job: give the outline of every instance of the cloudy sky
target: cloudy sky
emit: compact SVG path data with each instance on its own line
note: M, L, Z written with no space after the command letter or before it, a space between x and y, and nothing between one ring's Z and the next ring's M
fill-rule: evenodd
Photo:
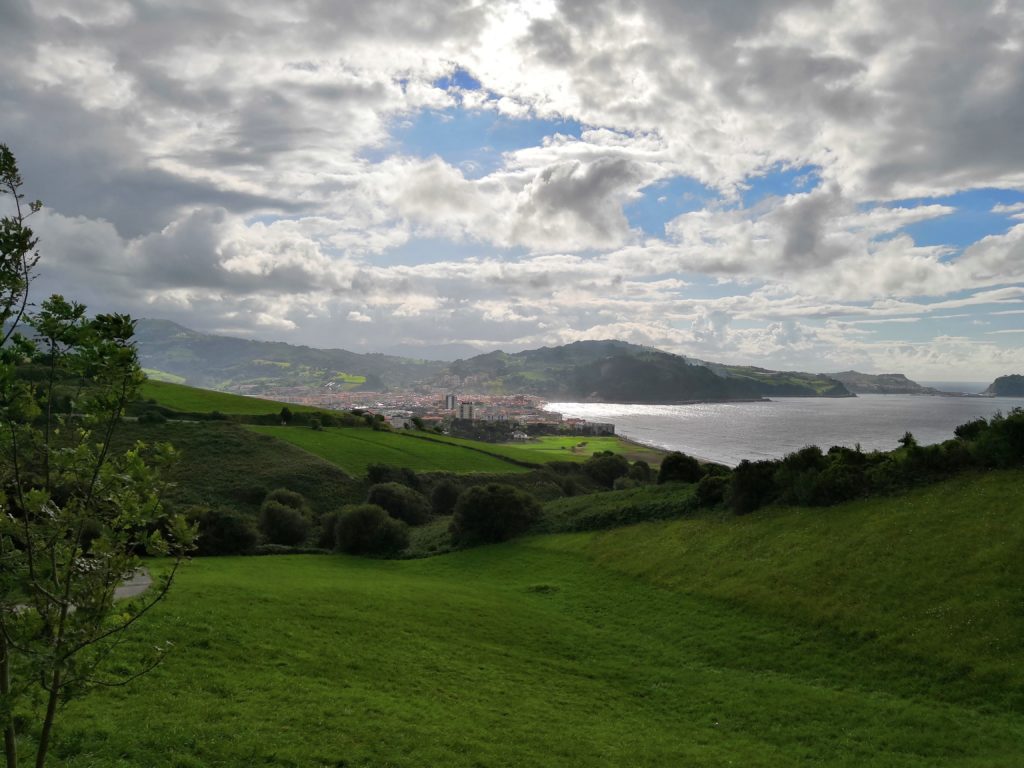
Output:
M1024 367L1024 0L651 0L296 2L249 0L0 0L0 138L19 158L29 195L48 204L34 221L45 264L36 292L62 291L100 309L173 319L200 330L360 350L419 350L423 356L552 345L581 339L621 338L707 359L811 370L902 371L915 378L983 380Z

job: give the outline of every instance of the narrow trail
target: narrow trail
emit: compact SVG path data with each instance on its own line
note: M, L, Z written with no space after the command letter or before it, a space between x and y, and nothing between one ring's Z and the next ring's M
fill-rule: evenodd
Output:
M116 588L114 597L117 599L125 599L137 596L147 590L152 585L152 579L147 568L138 568L123 584Z

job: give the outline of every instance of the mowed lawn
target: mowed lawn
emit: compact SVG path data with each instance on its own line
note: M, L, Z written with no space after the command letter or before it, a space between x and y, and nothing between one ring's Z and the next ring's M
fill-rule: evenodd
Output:
M161 668L131 687L96 691L62 712L56 755L71 768L90 766L516 766L861 766L989 768L1024 765L1024 713L1020 557L1024 521L1012 502L1024 472L960 480L867 506L862 502L819 511L801 520L793 510L772 510L743 517L650 524L602 533L545 536L418 561L378 561L332 556L196 559L132 642L141 648L170 639L176 649ZM962 610L973 606L977 622L967 622Z
M543 436L523 443L484 443L442 435L430 435L430 439L435 439L457 445L466 445L475 446L487 451L519 460L538 464L553 461L584 461L596 452L605 451L621 454L634 461L641 458L654 466L658 466L665 452L626 441L617 437L561 436Z
M359 428L330 428L318 431L303 427L248 426L250 430L286 441L333 463L353 475L363 475L369 464L380 463L422 471L445 471L457 473L481 472L505 474L529 470L498 458L459 446L417 439L390 432Z
M193 413L206 413L214 411L230 415L253 415L278 413L284 405L294 412L314 412L319 409L306 406L285 403L204 389L150 379L144 382L140 389L140 395L145 399L154 399L160 405L175 410Z

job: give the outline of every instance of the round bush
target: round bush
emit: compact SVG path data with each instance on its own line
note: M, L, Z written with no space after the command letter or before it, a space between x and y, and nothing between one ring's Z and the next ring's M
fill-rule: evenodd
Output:
M310 524L302 513L294 508L269 498L261 507L260 528L268 542L287 546L294 546L304 543L309 534Z
M400 483L390 482L371 486L368 492L367 503L379 506L385 510L389 515L410 525L420 525L427 522L431 519L431 511L430 504L424 495Z
M431 506L434 514L440 516L452 514L460 493L460 487L450 480L441 480L434 488L431 494Z
M259 534L252 519L233 510L221 508L194 508L188 512L188 518L198 524L197 555L226 555L249 554L256 548L259 540Z
M657 480L658 485L668 482L680 482L691 483L699 481L704 474L702 467L696 459L681 452L672 452L665 457L661 463Z
M449 529L454 541L461 544L483 542L498 542L507 540L525 531L540 514L540 506L534 497L511 486L499 484L471 487L461 494L455 508L453 519Z
M350 554L382 556L394 555L408 546L409 537L407 524L393 518L381 507L371 504L345 506L338 515L336 526L336 535L335 546L337 550Z
M267 493L265 500L271 500L292 508L300 512L305 512L307 509L307 504L305 499L300 493L284 488L278 488Z
M583 471L596 482L607 488L612 488L616 479L627 475L630 470L629 461L622 456L606 451L596 453L583 464Z

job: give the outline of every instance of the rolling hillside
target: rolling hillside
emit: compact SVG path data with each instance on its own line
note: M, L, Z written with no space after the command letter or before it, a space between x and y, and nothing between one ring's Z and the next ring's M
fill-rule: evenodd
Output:
M771 509L745 517L651 523L599 533L545 536L418 561L376 561L339 556L202 559L186 568L174 592L131 641L138 649L169 639L176 651L140 685L100 691L67 707L54 750L67 766L425 765L470 766L753 766L813 765L900 768L989 768L1024 764L1024 616L1022 605L1024 525L1019 506L1020 470L971 475L888 499L851 503L824 510Z
M222 390L244 388L255 393L268 386L310 386L335 388L341 390L361 389L372 390L404 386L434 376L445 366L441 363L376 354L360 354L341 349L318 349L279 342L265 342L201 333L165 320L142 319L137 323L136 340L140 359L152 378L168 377L181 383Z

